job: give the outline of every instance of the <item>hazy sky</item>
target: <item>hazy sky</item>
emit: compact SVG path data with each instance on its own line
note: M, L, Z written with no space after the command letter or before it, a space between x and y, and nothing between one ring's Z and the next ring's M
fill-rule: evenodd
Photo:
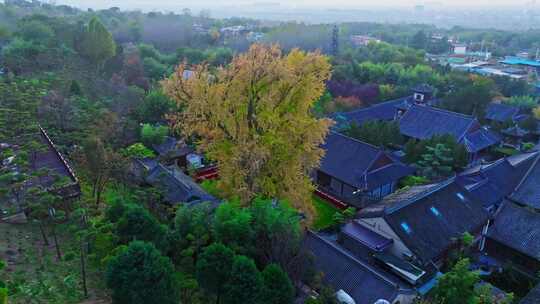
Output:
M56 0L57 3L61 3L83 7L105 7L118 6L124 8L165 9L173 7L188 7L197 8L206 7L212 9L220 6L243 5L252 5L255 3L279 3L284 6L319 7L333 7L331 8L356 7L391 6L413 6L417 4L431 4L449 6L488 6L515 5L528 3L532 3L534 0L447 0L424 1L410 0L384 0L380 1L366 0L264 0L260 1L254 0L186 0Z

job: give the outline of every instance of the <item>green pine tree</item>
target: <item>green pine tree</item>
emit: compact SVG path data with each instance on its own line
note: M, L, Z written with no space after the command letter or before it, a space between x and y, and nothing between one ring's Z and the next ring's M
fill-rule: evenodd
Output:
M115 256L109 261L106 273L106 283L112 292L112 299L114 304L142 304L149 303L176 304L179 300L178 286L173 265L169 258L162 255L152 244L139 241L135 241Z
M282 304L293 303L295 291L293 286L289 278L285 272L278 265L274 264L270 264L263 270L262 274L264 285L261 299L263 304Z
M104 63L109 59L115 56L116 52L116 45L112 36L112 35L99 20L97 17L93 17L90 21L84 32L80 50L82 54L95 64L98 69L102 68Z
M220 299L225 285L228 280L231 273L234 256L234 252L230 249L222 244L218 243L214 243L206 248L202 253L197 261L196 270L198 282L203 288L216 296L216 303L220 303Z
M225 287L225 293L223 299L223 303L228 304L234 304L238 303L249 304L254 304L259 303L263 284L263 282L261 274L256 267L254 261L245 256L238 255L234 259L232 270L228 282Z
M440 177L449 176L452 171L453 158L451 153L452 151L443 144L439 143L434 146L427 146L427 152L421 156L422 158L417 164L422 168L424 176L434 179Z

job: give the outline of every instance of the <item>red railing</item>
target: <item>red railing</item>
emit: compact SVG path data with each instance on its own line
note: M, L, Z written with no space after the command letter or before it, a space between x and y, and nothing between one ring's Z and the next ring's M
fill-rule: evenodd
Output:
M319 189L316 189L314 193L316 195L324 200L328 202L337 208L341 210L346 210L344 209L348 208L348 205L343 202L342 201L327 193L326 193Z
M195 180L200 183L204 181L205 180L210 180L215 179L219 177L219 173L218 168L217 166L210 166L201 169L195 173Z
M216 165L207 167L201 169L195 173L195 178L196 182L200 183L206 180L211 180L219 178L219 171ZM349 206L337 198L319 189L314 190L314 194L341 210L344 210L349 207Z

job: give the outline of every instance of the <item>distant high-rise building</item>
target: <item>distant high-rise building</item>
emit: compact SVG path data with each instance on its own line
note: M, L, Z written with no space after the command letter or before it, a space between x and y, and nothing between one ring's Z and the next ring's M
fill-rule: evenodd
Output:
M335 24L332 33L332 47L331 49L332 55L337 56L339 52L339 27L336 25Z

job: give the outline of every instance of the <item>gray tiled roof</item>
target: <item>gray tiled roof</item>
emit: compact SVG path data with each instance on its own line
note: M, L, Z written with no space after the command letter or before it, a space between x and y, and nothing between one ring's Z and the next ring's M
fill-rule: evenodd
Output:
M412 105L410 109L404 114L400 121L400 129L402 134L410 137L423 140L431 138L437 135L452 135L459 143L470 129L478 123L473 117L429 106Z
M379 203L360 211L360 217L383 217L409 249L425 263L437 257L451 246L455 239L459 238L465 232L472 233L478 230L486 223L488 216L481 204L477 201L464 189L456 183L453 178L439 184L413 187L389 196Z
M495 217L493 225L488 229L488 237L515 250L540 261L540 214L531 210L516 205L508 201L506 201L501 208Z
M376 104L372 106L355 110L348 112L340 112L333 115L332 117L338 124L338 128L354 123L360 126L364 123L370 121L374 121L378 120L383 121L390 121L395 119L397 114L398 108L401 104L407 103L407 105L413 96L408 96L401 98Z
M482 202L484 207L489 207L499 203L513 192L515 188L520 182L539 154L537 153L525 153L501 159L491 163L478 165L468 169L458 175L457 182L468 190L477 200Z
M165 200L172 204L181 203L204 202L213 202L217 199L207 193L190 177L178 170L173 169L169 169L159 163L158 165L151 170L145 180L150 184L163 190L165 198Z
M307 232L304 247L313 254L314 260L314 265L316 270L323 273L323 281L333 287L336 291L341 289L348 293L358 304L372 304L381 298L392 302L401 291L398 283L392 280L373 267L355 257L345 250L337 245L319 236L312 232Z
M509 105L496 103L492 103L488 105L486 110L485 119L492 120L500 122L513 121L519 113L519 108Z
M510 197L510 199L521 204L537 209L540 209L540 155L535 160L535 161L529 169L525 176L520 182L517 186L514 192Z
M173 137L167 136L161 144L152 146L155 151L161 156L178 157L186 155L193 152L193 149L189 147L177 139Z
M483 128L479 128L479 129L468 134L464 137L463 142L468 152L473 153L478 152L501 142L500 136L493 132L487 129Z
M519 303L520 304L536 304L540 303L540 284L538 284L531 290L529 292L524 298L523 297Z
M380 148L335 132L331 132L327 137L325 142L322 146L326 153L321 162L319 170L344 182L356 188L370 190L389 183L397 181L401 178L411 174L414 170L407 166L387 156ZM372 164L381 157L387 157L389 162L388 165L377 170L371 170Z

